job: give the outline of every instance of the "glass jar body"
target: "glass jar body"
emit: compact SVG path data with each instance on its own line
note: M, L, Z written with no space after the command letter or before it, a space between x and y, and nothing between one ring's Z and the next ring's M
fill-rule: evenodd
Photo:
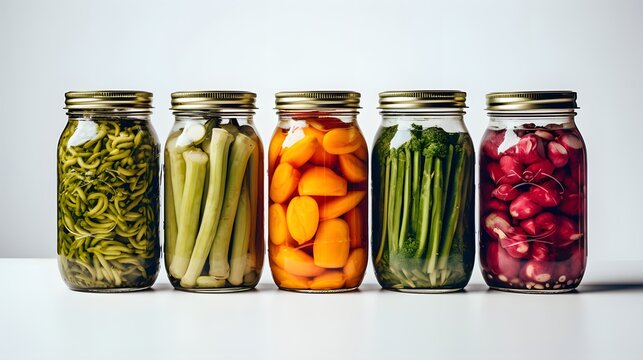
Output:
M480 257L484 279L491 288L524 292L560 292L572 290L578 286L585 271L587 252L586 152L583 140L574 122L575 112L570 111L557 113L532 111L519 114L503 113L491 113L488 128L481 142L480 161Z
M376 137L372 156L373 212L373 261L378 282L386 289L414 292L441 292L456 291L465 287L471 276L475 256L474 191L474 173L475 159L472 142L463 121L463 113L451 110L443 112L412 111L383 114L383 120Z
M263 222L263 146L252 121L252 112L192 112L175 113L176 120L166 143L164 168L165 220L165 263L170 281L176 289L198 292L228 292L248 290L255 287L260 278L264 255Z
M357 111L324 109L317 111L280 111L278 124L269 148L269 257L273 277L280 289L310 292L332 292L353 290L359 286L363 278L367 262L368 236L368 152L366 143L356 121Z
M73 290L105 292L133 291L148 288L153 284L158 274L160 253L159 234L159 142L147 114L129 114L106 111L88 111L80 113L70 113L67 125L63 131L58 144L58 237L57 248L59 269L66 284Z

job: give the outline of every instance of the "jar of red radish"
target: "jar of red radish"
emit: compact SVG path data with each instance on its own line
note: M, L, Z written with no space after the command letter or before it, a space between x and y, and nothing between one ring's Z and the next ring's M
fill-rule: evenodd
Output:
M484 279L491 288L519 292L553 293L574 290L579 284L585 271L587 254L586 149L582 137L575 124L576 93L568 91L520 92L492 93L487 95L489 124L481 142L480 161L480 257Z

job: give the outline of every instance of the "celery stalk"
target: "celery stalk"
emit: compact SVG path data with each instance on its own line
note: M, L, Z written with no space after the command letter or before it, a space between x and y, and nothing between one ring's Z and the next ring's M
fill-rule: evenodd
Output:
M173 193L171 172L165 169L164 174L164 184L165 204L166 204L164 216L165 246L166 266L169 266L172 262L175 250L177 235L178 233L176 212ZM170 155L166 150L165 155L165 163L169 165L169 161Z
M195 241L198 226L200 206L208 160L208 156L202 151L198 149L184 151L183 155L186 165L186 177L183 195L183 200L181 204L176 248L170 269L170 273L174 278L178 279L182 278L187 269Z
M263 202L262 192L256 192L260 189L263 189L262 175L263 171L262 167L261 141L254 131L250 126L242 126L241 131L253 139L257 145L254 149L248 161L247 176L249 180L249 187L251 223L250 241L248 247L248 258L256 258L257 254L256 243L258 229L263 227L263 214L258 213L258 204ZM246 261L247 264L252 264L252 271L256 270L256 260Z
M170 174L172 178L172 186L174 206L175 210L179 210L176 214L176 222L179 223L179 216L185 181L186 165L182 153L185 149L177 147L177 141L178 137L171 137L166 144L166 148L169 153Z
M246 174L241 191L234 223L232 248L230 254L230 273L227 281L232 285L237 286L243 284L243 277L247 258L248 244L250 240L252 219L256 216L251 215L249 183L248 172Z
M230 239L242 184L249 157L257 144L249 137L241 133L236 136L232 146L230 158L228 162L228 176L226 180L226 186L221 215L219 223L213 243L209 258L210 269L209 274L220 279L227 279L229 275L228 252L230 244Z
M181 286L186 287L194 287L206 261L210 252L219 221L225 190L225 186L229 148L233 138L228 132L222 129L213 129L211 133L211 138L210 145L208 149L210 154L209 161L210 176L208 180L207 193L205 203L202 213L202 219L187 270L181 280Z

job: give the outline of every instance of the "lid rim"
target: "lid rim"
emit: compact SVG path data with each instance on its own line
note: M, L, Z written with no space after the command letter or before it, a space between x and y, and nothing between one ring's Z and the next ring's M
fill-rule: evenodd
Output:
M152 109L153 94L151 92L136 90L96 90L94 91L69 91L65 93L65 109L72 110L129 109Z
M535 110L578 109L576 92L567 90L548 90L546 91L522 91L496 92L488 93L486 96L487 111L522 111Z
M386 91L379 93L379 105L378 109L385 110L401 110L439 108L453 108L457 109L466 108L466 92L459 90L396 90L394 91Z
M231 90L200 90L196 91L179 91L171 93L171 105L170 110L179 111L209 111L224 110L234 109L251 111L257 109L255 105L256 100L256 96L255 92Z
M361 93L348 90L313 90L311 91L283 91L275 93L275 109L280 110L303 110L326 109L332 108L341 109L360 109L360 105Z

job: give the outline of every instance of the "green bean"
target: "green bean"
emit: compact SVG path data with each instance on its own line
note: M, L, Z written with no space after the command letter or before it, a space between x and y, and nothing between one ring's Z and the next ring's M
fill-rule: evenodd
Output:
M146 121L125 119L117 120L109 119L85 120L71 120L61 136L58 153L58 250L60 267L66 282L73 288L90 289L113 288L133 288L150 286L158 270L159 247L158 230L159 169L158 165L159 149L153 134L148 130ZM79 144L69 145L69 141L83 121L96 121L96 137Z

